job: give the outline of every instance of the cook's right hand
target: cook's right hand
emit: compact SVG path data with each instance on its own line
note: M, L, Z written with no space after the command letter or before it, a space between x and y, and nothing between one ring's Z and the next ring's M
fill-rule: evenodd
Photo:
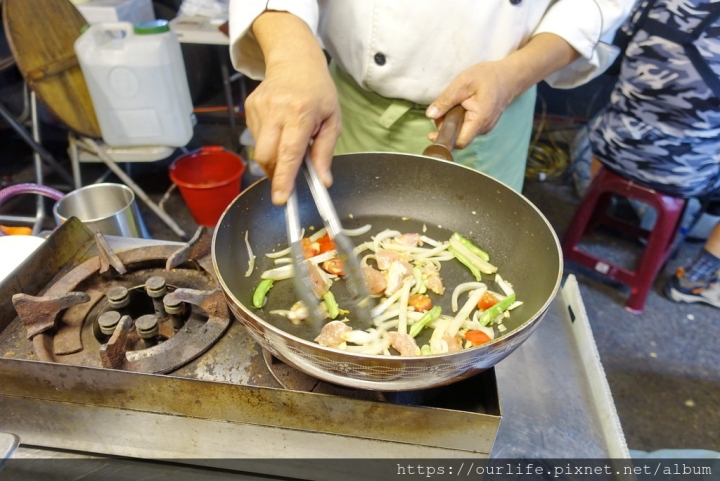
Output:
M307 27L307 32L303 32L290 44L283 44L284 48L268 50L263 46L266 59L266 77L246 100L245 107L247 125L255 141L255 159L272 181L272 202L277 205L284 205L293 189L296 176L311 139L310 157L320 177L328 187L332 182L330 169L334 147L341 130L341 117L336 88L330 76L324 54ZM303 42L309 32L312 43ZM289 14L283 14L281 21L288 20ZM256 22L266 16L264 13Z

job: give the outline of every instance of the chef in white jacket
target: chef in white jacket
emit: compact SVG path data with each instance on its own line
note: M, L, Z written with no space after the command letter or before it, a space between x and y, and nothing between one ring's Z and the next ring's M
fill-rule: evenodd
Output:
M532 126L537 83L543 79L556 88L573 88L603 72L617 56L617 49L609 43L634 4L634 0L230 0L231 54L235 68L249 77L263 80L246 101L246 121L255 141L255 159L272 179L272 201L281 206L290 194L301 160L312 138L311 158L325 184L332 184L331 163L333 153L384 151L420 154L436 133L436 127L449 109L460 103L468 111L456 142L455 161L473 167L521 191ZM329 66L323 48L332 59Z

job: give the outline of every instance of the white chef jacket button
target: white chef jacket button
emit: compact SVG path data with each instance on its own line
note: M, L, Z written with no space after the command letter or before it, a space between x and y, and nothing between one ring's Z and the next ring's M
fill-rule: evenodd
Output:
M510 3L513 5L517 5L521 3L523 1L521 0L510 0Z
M379 52L374 55L374 60L377 65L381 66L385 65L386 61L386 59L385 55Z

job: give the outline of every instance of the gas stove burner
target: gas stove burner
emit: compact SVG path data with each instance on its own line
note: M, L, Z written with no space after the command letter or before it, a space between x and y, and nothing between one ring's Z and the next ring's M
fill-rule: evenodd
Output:
M387 400L384 393L376 391L359 390L332 384L318 379L308 375L286 364L272 355L268 350L262 349L263 358L268 369L276 381L285 389L304 392L311 392L336 395L370 401L374 401L383 402Z
M264 362L274 379L285 389L294 391L318 393L344 397L367 401L384 402L396 404L419 406L426 405L436 405L440 407L442 403L442 398L449 394L453 396L454 386L444 386L415 391L393 392L384 392L359 389L333 384L308 375L292 367L275 357L267 349L261 349Z
M201 228L190 242L180 249L175 245L158 245L133 249L115 254L100 233L96 235L96 244L99 254L74 268L50 286L41 298L18 293L13 298L13 303L24 325L37 357L41 360L68 364L152 373L167 373L179 368L206 352L223 334L231 323L230 315L214 274L210 257L210 238L205 228Z

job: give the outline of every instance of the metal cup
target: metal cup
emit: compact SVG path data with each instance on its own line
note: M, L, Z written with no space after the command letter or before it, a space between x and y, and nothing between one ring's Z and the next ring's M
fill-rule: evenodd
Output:
M54 206L53 212L57 225L61 224L71 217L76 217L84 223L90 230L107 235L127 237L150 237L145 226L136 203L134 191L123 184L105 183L86 186L71 192L58 201Z

